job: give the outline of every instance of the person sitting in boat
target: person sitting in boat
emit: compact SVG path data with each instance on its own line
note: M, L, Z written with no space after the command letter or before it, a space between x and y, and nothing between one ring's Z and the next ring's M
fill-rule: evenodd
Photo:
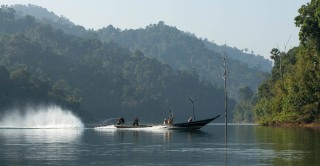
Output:
M163 124L166 125L168 124L168 120L166 119L165 118Z
M139 122L138 118L135 118L133 122L133 126L139 126Z
M117 124L120 125L124 124L125 122L124 118L122 117L120 118L119 119Z
M189 117L188 121L189 123L192 122L192 117Z

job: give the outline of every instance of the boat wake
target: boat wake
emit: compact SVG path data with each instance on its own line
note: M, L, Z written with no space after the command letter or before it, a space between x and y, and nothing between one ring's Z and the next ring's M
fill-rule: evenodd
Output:
M40 105L42 106L29 106L22 109L14 109L10 110L3 114L0 118L0 128L14 128L45 129L76 128L82 128L85 126L78 117L74 115L71 111L63 109L56 105L52 105L46 106Z
M108 125L106 126L102 126L96 127L93 129L99 130L103 130L114 129L118 129L113 125Z
M112 125L108 125L104 126L101 126L93 128L98 131L109 131L122 130L120 131L126 130L143 131L150 131L154 132L159 131L166 130L166 127L162 125L156 125L148 127L136 128L117 128L116 126Z

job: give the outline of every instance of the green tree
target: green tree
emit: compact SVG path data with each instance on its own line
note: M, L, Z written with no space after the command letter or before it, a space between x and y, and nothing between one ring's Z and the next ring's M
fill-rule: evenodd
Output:
M0 105L6 105L4 104L8 102L8 101L10 86L10 74L8 70L3 66L0 66Z
M301 6L299 10L299 15L295 18L295 22L296 26L300 27L299 37L301 44L305 45L309 42L314 42L313 46L315 46L319 51L320 47L320 1L318 0L311 0L311 2Z
M254 92L247 86L244 87L239 89L239 95L237 103L234 110L233 109L234 115L234 122L241 123L250 123L254 122L254 118L253 113L252 111L256 101L255 100Z

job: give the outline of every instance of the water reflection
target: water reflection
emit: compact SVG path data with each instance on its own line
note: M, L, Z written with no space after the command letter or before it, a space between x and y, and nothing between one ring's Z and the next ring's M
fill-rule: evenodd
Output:
M38 161L45 160L51 162L51 164L60 161L76 161L76 156L74 155L77 150L77 145L82 134L83 130L81 129L0 129L0 147L1 145L0 154L1 158L4 158L8 165L12 165L14 161L25 161L23 162L32 161Z
M96 134L100 135L100 139L104 144L107 150L103 152L106 155L111 157L109 158L112 162L117 161L117 165L135 165L191 165L202 165L206 158L216 151L215 146L206 140L212 139L212 133L200 130L196 131L175 131L164 129L120 129L110 130L104 129L106 130L93 130ZM212 141L214 142L214 136ZM188 161L192 161L189 164ZM211 156L210 160L212 160Z
M158 137L163 135L165 139L165 140L170 139L170 135L171 131L169 130L157 127L145 128L126 129L118 129L111 126L105 126L107 127L102 127L94 128L94 130L100 134L107 136L116 136L122 139L126 137L133 138L138 138L141 136L150 135L150 137Z
M99 128L95 128L95 131L103 135L108 136L116 136L120 139L123 140L126 136L130 139L132 139L132 137L135 141L139 141L139 137L144 137L148 136L151 140L156 138L158 140L162 139L163 144L164 143L169 143L175 138L175 134L180 140L183 136L187 141L187 142L191 142L198 138L205 137L211 134L208 133L200 130L184 131L179 131L169 130L164 128L158 127L157 126L149 128L129 129L119 129L108 126L108 127Z
M265 127L259 126L255 128L256 140L261 143L258 145L263 149L267 149L272 150L274 154L272 160L272 165L295 165L299 166L308 165L318 165L320 162L320 147L319 141L320 135L320 130L312 128L287 128ZM266 162L265 160L261 162Z
M253 126L247 125L249 126L229 126L228 133L228 140L227 145L220 136L220 143L224 142L225 148L220 147L221 156L223 155L225 159L224 161L224 165L272 165L276 166L289 165L301 166L310 165L310 166L319 165L320 159L318 158L320 150L320 129L302 128L287 128L273 127ZM221 126L219 133L224 134ZM216 152L219 152L218 148Z
M6 138L8 138L4 140L11 142L13 142L18 141L16 142L22 141L30 143L42 142L51 143L58 143L56 142L64 143L68 143L76 141L81 135L83 131L83 129L0 129L0 136Z

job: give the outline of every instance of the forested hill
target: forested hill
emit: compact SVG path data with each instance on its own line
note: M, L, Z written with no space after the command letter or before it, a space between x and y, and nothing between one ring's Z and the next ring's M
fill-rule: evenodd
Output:
M262 58L262 57L242 52L238 49L222 46L218 46L205 40L201 40L192 34L181 31L174 27L166 25L161 21L157 24L152 24L143 29L129 30L121 30L110 25L97 31L90 30L85 33L83 31L79 26L73 26L75 27L74 31L70 30L72 23L63 17L54 16L53 14L40 7L29 5L30 6L15 5L14 8L19 11L20 15L26 14L30 14L48 23L57 28L61 29L67 33L75 34L79 36L97 36L101 41L108 42L112 41L118 43L123 47L131 49L129 51L141 50L146 57L155 57L163 63L168 64L175 70L184 70L195 71L199 73L201 81L208 81L219 87L223 87L222 73L221 68L223 63L220 58L222 57L221 50L226 50L228 61L229 78L228 85L230 94L233 98L237 98L238 89L249 86L254 92L264 79L265 80L269 73L272 65L270 61Z
M224 52L232 59L237 60L248 65L249 68L252 68L260 71L269 72L267 73L271 72L272 67L272 63L271 61L264 58L263 56L259 55L255 55L253 51L250 52L248 48L241 49L241 50L235 47L229 47L228 45L224 45L220 46L216 44L213 42L211 42L206 39L203 40L203 41L207 47L208 48L217 52L223 53Z
M155 57L163 63L169 64L171 66L175 69L195 70L199 73L201 80L208 81L222 88L224 82L221 78L222 74L221 67L223 67L222 54L211 50L207 48L203 41L192 35L179 30L177 28L166 25L162 21L157 24L148 25L145 29L129 30L122 30L115 28L111 25L98 31L98 37L104 41L114 41L120 43L122 46L130 48L132 50L139 49L143 51L147 57ZM236 97L239 89L243 87L248 86L255 90L268 75L268 73L247 66L249 65L233 59L232 59L229 54L227 57L228 73L228 88L231 96Z
M1 87L0 96L1 100L14 105L0 105L0 117L2 111L8 110L9 107L22 104L26 102L43 103L61 101L58 103L70 108L86 121L92 121L96 122L115 117L123 116L129 121L135 117L139 117L142 122L160 122L167 116L170 109L175 112L176 120L186 120L192 113L192 106L187 98L192 97L196 99L196 112L199 118L210 117L217 114L223 114L224 107L223 103L223 91L208 83L201 82L196 71L180 70L174 70L171 66L161 63L157 59L144 56L143 52L138 50L132 51L120 46L114 42L103 42L91 35L91 30L86 38L68 34L61 29L57 29L30 16L17 17L14 9L2 5L0 12L0 81ZM230 100L230 109L234 108L234 101ZM16 85L9 86L12 82Z
M74 34L80 36L87 36L89 32L85 30L85 28L79 25L76 25L69 20L63 16L57 16L55 13L51 12L44 8L30 4L28 6L24 5L17 5L19 4L11 6L17 11L16 14L19 18L25 15L30 15L35 17L45 23L47 23L54 27L58 29L63 29L67 33ZM213 42L208 41L206 38L201 41L206 45L206 47L216 52L220 53L224 51L229 55L229 58L237 60L248 65L249 68L254 68L258 70L266 72L270 72L272 67L272 62L266 59L259 55L254 55L253 51L249 52L248 47L240 50L235 47L230 47L226 45L219 46ZM186 35L195 36L195 35L188 33L182 32ZM151 44L156 44L155 42ZM94 33L90 34L93 35ZM106 38L109 39L109 37ZM93 32L95 31L90 31Z
M22 5L16 4L18 5L9 6L11 7L16 11L14 15L18 18L21 18L27 15L33 16L34 17L43 23L51 25L53 28L62 30L66 33L76 35L82 37L88 37L91 35L83 26L77 25L76 25L64 16L57 16L54 12L50 12L46 9L42 7L30 4L28 6L24 5Z

